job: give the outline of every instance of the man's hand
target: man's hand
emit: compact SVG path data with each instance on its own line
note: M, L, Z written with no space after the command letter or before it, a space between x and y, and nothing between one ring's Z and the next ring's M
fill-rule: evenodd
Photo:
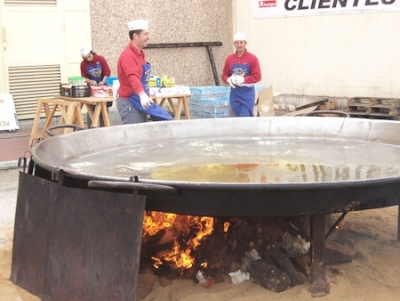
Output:
M140 96L140 100L141 104L144 109L148 109L153 102L153 101L146 93L142 93Z
M234 76L232 76L228 78L227 81L229 85L233 88L235 88L234 84L233 84L232 80Z
M232 81L234 85L238 85L239 86L243 84L244 84L244 77L243 77L239 75L234 75L236 76L232 76Z

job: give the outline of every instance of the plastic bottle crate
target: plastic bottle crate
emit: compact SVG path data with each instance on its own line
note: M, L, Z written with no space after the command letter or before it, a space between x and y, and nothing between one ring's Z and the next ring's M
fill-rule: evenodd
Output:
M83 97L89 97L90 95L90 87L86 84L78 85L64 84L60 84L60 95L63 96L78 98Z
M192 118L216 118L229 117L229 97L210 99L200 99L191 97L189 102L190 112Z
M229 117L229 103L230 87L220 86L203 86L201 87L194 87L190 88L191 95L189 105L192 118L214 118Z
M201 87L194 87L190 88L190 90L192 98L199 99L210 99L229 98L230 91L230 87L220 86L203 86Z

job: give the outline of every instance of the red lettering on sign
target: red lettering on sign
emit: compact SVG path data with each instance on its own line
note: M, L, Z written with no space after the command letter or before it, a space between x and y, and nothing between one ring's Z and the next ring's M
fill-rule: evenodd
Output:
M268 7L276 7L276 1L278 0L267 0L265 1L260 1L258 2L259 6L259 8Z

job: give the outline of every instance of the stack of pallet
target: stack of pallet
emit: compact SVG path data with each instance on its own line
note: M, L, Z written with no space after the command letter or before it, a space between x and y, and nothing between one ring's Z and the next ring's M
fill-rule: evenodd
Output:
M371 98L359 97L355 97L348 99L348 105L345 110L351 117L371 118L380 119L400 119L400 99L388 98Z

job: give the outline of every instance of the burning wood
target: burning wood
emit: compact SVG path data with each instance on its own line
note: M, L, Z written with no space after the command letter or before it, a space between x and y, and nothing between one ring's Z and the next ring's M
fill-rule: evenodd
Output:
M231 281L235 284L248 280L252 281L271 291L280 292L290 287L302 284L310 275L310 262L308 254L310 246L310 242L300 236L300 231L292 230L290 235L287 227L288 223L283 223L282 219L266 218L219 218L188 216L183 216L153 212L149 212L145 217L142 248L142 267L150 267L156 275L171 279L179 277L193 280L203 285L211 285L217 282L225 281L227 275L231 276ZM344 253L347 259L354 255L351 251L346 249ZM338 251L340 247L331 242L330 246L335 246Z

